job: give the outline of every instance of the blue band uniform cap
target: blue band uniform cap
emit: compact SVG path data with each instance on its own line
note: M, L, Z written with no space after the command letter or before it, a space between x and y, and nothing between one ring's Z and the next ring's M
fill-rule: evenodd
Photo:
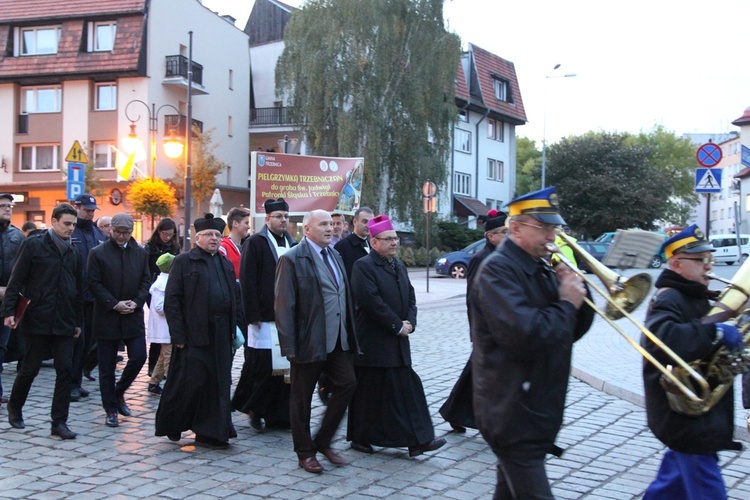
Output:
M693 224L668 240L663 243L660 251L665 253L667 260L678 253L686 253L690 254L706 252L713 252L716 250L706 238L701 228Z
M555 186L536 191L516 198L507 205L510 217L521 215L529 215L543 223L557 225L564 225L565 221L560 214L559 209L559 201L557 196Z
M80 194L74 201L74 204L83 206L85 209L92 210L99 209L96 203L96 199L90 194Z

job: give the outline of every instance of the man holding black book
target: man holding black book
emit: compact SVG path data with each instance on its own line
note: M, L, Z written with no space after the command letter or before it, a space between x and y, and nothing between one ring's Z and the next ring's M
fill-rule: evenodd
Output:
M54 208L52 213L51 228L39 236L28 238L22 245L5 292L2 308L5 326L15 329L21 319L16 317L18 303L25 297L31 300L23 317L23 331L25 347L24 361L14 383L10 399L7 406L9 423L13 428L21 429L25 428L22 410L33 382L47 353L52 352L56 374L56 379L51 410L51 435L66 439L73 439L77 435L67 427L74 339L80 335L83 321L82 268L78 250L71 243L70 238L76 225L77 211L71 205L63 203Z

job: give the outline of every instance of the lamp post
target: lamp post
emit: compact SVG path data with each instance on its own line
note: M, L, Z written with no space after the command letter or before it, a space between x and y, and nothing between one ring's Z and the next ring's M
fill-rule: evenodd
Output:
M430 257L430 243L429 239L430 235L430 213L435 211L436 206L435 202L437 189L435 184L427 179L422 188L424 213L426 214L426 245L427 255L426 278L426 293L429 293L429 289Z
M544 100L543 134L542 162L541 183L541 187L543 190L546 186L546 110L547 92L546 79L555 78L564 78L575 77L576 73L568 73L570 74L558 75L550 74L545 77ZM553 69L554 71L560 68L561 64L556 64Z
M288 147L290 142L293 149L296 145L299 139L295 138L289 139L288 135L284 135L284 138L277 141L279 145L279 148L282 149L285 154L288 153Z
M137 103L141 104L145 107L148 114L149 126L150 158L150 177L155 179L156 149L156 136L158 132L158 113L165 108L170 108L176 111L179 116L179 111L173 106L169 104L165 104L157 108L153 102L150 106L142 100L132 100L125 106L125 116L131 122L129 135L124 141L126 146L125 148L128 153L134 151L142 144L135 132L135 123L140 120L141 115L137 115L134 119L130 116L128 111L132 104ZM183 148L179 138L176 137L173 130L170 130L170 134L164 144L164 150L166 155L171 158L176 158L180 156Z
M188 94L187 117L185 158L186 162L184 186L184 194L185 198L184 203L185 207L184 226L184 234L183 249L186 251L190 250L189 244L190 238L191 206L192 186L191 163L192 113L192 93L193 71L192 65L193 47L193 31L188 31L189 38L188 81Z

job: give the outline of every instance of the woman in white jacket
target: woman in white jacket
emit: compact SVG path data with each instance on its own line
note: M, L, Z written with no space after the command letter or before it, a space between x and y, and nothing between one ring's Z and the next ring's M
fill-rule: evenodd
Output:
M148 384L148 392L155 395L159 395L163 392L160 384L167 373L169 366L171 354L171 340L168 326L164 311L165 291L174 255L166 253L157 258L156 264L161 271L150 288L151 300L149 309L148 330L148 339L150 343L162 344L160 354Z

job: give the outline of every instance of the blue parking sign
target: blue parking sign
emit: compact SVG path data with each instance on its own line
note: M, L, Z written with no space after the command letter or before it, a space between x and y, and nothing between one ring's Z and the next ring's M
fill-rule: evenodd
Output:
M67 191L67 200L75 200L78 196L84 192L85 165L81 163L68 162Z

